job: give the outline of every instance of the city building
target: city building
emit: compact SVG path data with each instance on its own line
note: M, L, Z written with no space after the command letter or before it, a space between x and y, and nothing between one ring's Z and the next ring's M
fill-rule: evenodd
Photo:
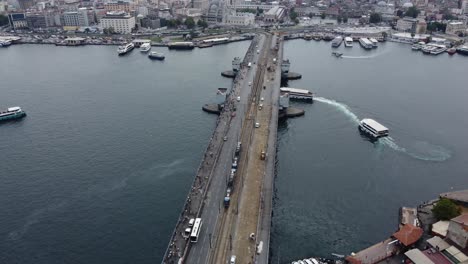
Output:
M407 32L416 33L416 26L418 22L418 20L414 18L406 17L402 18L397 21L396 29L399 31Z
M456 35L466 32L466 28L467 28L464 22L458 21L454 22L449 22L447 25L445 33L447 34Z
M467 249L468 247L468 213L466 213L461 215L450 220L450 221L447 232L447 238L454 242L457 245L462 249Z
M419 34L425 34L427 30L427 24L425 20L419 20L416 25L416 32L414 33Z
M122 1L118 1L116 2L112 2L106 3L105 2L104 7L107 12L118 11L123 11L127 13L129 13L133 10L133 6L130 2Z
M222 23L225 11L225 8L224 1L214 0L216 1L212 1L212 2L204 17L206 22L209 24L215 24Z
M131 16L125 12L121 11L115 11L113 12L108 12L105 16L101 18L100 23L100 24L103 29L106 28L113 28L115 32L120 33L126 34L131 33L133 29L134 29L136 24L135 19L135 17Z
M285 8L281 6L275 6L273 7L265 13L264 17L264 21L266 22L275 23L281 20L285 15Z
M55 26L54 14L49 14L45 12L41 12L43 13L27 13L26 15L26 19L28 27L32 29L42 29Z
M253 25L255 22L255 15L251 13L246 13L236 12L233 14L227 14L223 22L228 25L246 26Z
M10 27L14 29L14 30L27 28L28 26L25 14L23 13L9 13L8 16Z
M86 10L79 9L78 11L72 11L64 12L63 15L63 26L70 27L90 26L89 25L88 15L86 11Z
M24 10L31 8L35 5L33 0L18 0L18 3L21 9Z

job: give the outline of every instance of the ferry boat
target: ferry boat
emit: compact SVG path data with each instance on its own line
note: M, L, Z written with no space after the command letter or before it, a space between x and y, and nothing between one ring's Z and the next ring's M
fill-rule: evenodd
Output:
M26 116L26 113L18 106L14 107L7 108L7 110L5 111L0 111L0 122L14 119L18 119L23 117Z
M344 42L345 47L352 47L353 45L353 39L350 37L345 37Z
M464 55L468 55L468 45L463 45L465 46L458 47L456 51L457 51L457 53Z
M151 50L151 44L149 43L145 43L141 44L140 48L140 52L147 52Z
M134 45L133 43L128 43L126 44L125 44L121 46L119 46L118 51L118 55L124 55L133 50L135 46Z
M344 39L340 36L335 37L332 41L332 47L336 48L340 46L342 44L343 40Z
M374 48L377 48L378 46L378 40L374 38L370 38L369 40L372 44L373 49Z
M312 35L308 34L304 35L304 40L308 40L308 41L312 40Z
M430 44L425 45L422 49L421 49L424 54L431 54L432 51L436 49L436 47Z
M198 48L205 48L212 47L213 45L213 43L204 43L202 42L198 44Z
M369 39L365 38L360 38L359 41L360 45L365 49L371 49L373 48L373 44L372 43Z
M169 43L168 46L169 49L184 50L189 50L194 49L194 43L192 42L171 42L173 43Z
M309 101L310 102L314 101L313 100L313 93L308 90L303 89L299 89L287 87L282 87L281 89L280 87L280 92L289 94L289 98L293 99Z
M388 136L389 132L387 128L376 121L372 119L362 119L360 122L359 126L359 130L367 134L373 138L376 139L383 137Z
M148 56L150 59L163 60L165 59L165 55L162 53L157 52L153 51L154 52L150 52Z
M437 45L439 46L435 46L435 47L431 52L432 55L438 55L446 51L447 50L446 46L442 45Z

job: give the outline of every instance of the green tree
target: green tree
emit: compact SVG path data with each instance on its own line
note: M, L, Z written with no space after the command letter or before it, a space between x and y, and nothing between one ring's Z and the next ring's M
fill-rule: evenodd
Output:
M115 34L116 33L114 28L113 27L109 27L108 30L109 34Z
M0 14L0 26L3 26L9 24L9 21L7 16L3 15Z
M337 17L337 22L340 23L342 23L342 17L340 16Z
M293 7L290 11L289 15L291 20L294 21L295 21L298 16L298 15L294 10L294 9Z
M372 13L370 16L369 22L372 23L380 23L382 20L382 18L380 14L376 13Z
M175 25L178 26L182 25L182 20L179 18L178 17L175 21Z
M247 8L246 8L239 9L239 12L246 13L251 13L256 14L257 12L257 10L255 9Z
M108 33L109 35L109 30L106 28L104 28L103 31L103 33L107 35Z
M298 22L300 22L298 18L296 18L295 17L294 22L296 25L300 23Z
M347 23L348 22L348 18L347 15L344 15L342 19L343 24L344 23Z
M204 28L208 27L208 25L206 21L201 19L199 21L198 19L197 25L200 27Z
M308 14L308 17L311 18L313 17L313 13L312 12Z
M321 19L325 19L326 18L326 14L325 13L321 13Z
M195 27L195 23L193 18L192 17L188 17L184 22L184 23L187 27L187 28L191 29Z
M403 18L404 12L401 10L397 10L397 11L396 15L401 18L402 16Z
M408 9L405 14L405 16L416 18L418 15L420 11L415 7L414 6L409 8Z
M433 211L435 217L439 220L449 220L459 215L460 215L461 211L454 202L446 198L441 198L436 204L432 210L432 213Z

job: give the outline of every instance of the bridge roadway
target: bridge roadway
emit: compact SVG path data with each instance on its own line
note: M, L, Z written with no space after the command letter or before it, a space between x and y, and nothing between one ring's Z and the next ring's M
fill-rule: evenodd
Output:
M165 253L162 263L206 263L208 259L208 252L210 248L210 238L214 233L218 216L224 209L222 203L225 194L227 181L235 148L240 137L241 127L246 109L246 104L250 95L251 83L257 70L257 61L259 56L256 51L256 46L262 46L264 41L264 35L258 35L252 42L243 61L243 65L234 82L233 87L227 99L225 108L218 118L216 126L187 198ZM189 243L183 233L188 224L189 218L203 217L203 226L197 243ZM237 96L241 96L241 102L236 101ZM252 67L247 67L248 62L252 62ZM232 112L236 112L236 116L232 117ZM228 141L222 140L225 135Z

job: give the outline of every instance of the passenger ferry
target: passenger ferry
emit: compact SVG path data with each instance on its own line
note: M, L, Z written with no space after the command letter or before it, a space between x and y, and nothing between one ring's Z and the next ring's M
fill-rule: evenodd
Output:
M194 43L192 42L171 42L173 43L169 43L168 46L169 49L184 50L189 50L194 49Z
M420 50L427 44L424 42L419 42L412 45L412 50Z
M279 90L283 93L287 93L289 94L289 98L293 99L304 100L312 102L313 100L313 93L308 90L285 87L283 87Z
M350 37L345 37L344 42L345 47L352 47L353 45L353 39Z
M432 55L438 55L446 51L447 49L448 48L444 45L437 45L431 52Z
M372 43L369 39L365 38L360 38L359 41L360 45L365 49L371 49L373 48L373 44Z
M140 52L147 52L151 50L151 44L149 43L145 43L141 44L140 48Z
M388 136L389 132L387 128L376 121L372 119L362 119L360 122L359 126L359 130L371 136L372 138L377 139L381 137L383 137Z
M373 49L374 48L377 48L378 46L378 40L374 38L370 38L369 40L372 44Z
M5 111L0 111L0 122L14 119L18 119L23 117L26 116L26 113L18 106L14 107L7 108L7 110Z
M135 46L134 45L133 43L128 43L126 44L125 44L121 46L119 46L118 51L118 55L124 55L133 50Z
M468 55L468 45L465 45L457 48L457 53L464 55Z
M156 52L152 51L154 52L150 52L148 56L150 59L163 60L165 59L165 55L162 53Z
M5 41L0 41L0 47L7 47L11 45L13 43L9 40L3 40Z
M342 44L343 40L344 39L340 36L335 37L332 41L332 47L336 47L335 48L340 46Z

